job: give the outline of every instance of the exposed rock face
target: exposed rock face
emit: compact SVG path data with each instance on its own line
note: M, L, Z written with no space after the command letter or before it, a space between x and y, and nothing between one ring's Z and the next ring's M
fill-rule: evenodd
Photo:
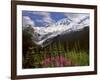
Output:
M86 16L85 18L81 19L77 22L72 21L71 19L67 19L67 18L62 19L54 24L49 25L51 26L45 27L36 27L34 28L34 32L32 32L32 39L35 44L39 46L44 47L48 45L54 41L52 40L60 36L62 38L61 36L66 37L66 40L69 40L69 36L71 41L71 38L73 41L73 37L78 36L79 35L84 33L82 32L86 33L84 31L86 27L89 29L89 17ZM72 37L70 37L71 35Z

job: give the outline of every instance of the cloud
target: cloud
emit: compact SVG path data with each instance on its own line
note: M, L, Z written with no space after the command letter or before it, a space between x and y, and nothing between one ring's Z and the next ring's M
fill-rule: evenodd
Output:
M32 27L36 25L35 24L33 20L28 16L23 16L22 19L22 23L23 27L27 27L27 25L31 25Z
M72 20L76 22L83 18L90 15L87 13L88 14L84 13L65 13L64 15L71 19Z
M33 14L39 15L43 17L41 20L38 20L42 22L43 21L49 23L51 23L55 21L51 18L51 14L48 12L33 12Z
M50 13L48 12L42 12L36 11L38 12L32 12L33 14L40 15L45 17L48 16L46 17L50 16Z

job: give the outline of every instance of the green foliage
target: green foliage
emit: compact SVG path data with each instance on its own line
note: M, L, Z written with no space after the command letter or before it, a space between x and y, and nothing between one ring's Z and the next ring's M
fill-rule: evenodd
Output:
M67 60L67 59L70 60L71 63L70 66L88 66L89 64L89 55L87 51L86 50L82 50L79 45L79 42L78 41L74 44L72 49L69 49L68 45L70 44L67 42L66 43L67 47L65 47L59 40L59 43L55 43L51 45L47 46L49 47L42 48L42 51L41 49L37 49L37 51L34 50L34 47L30 49L33 51L27 53L27 55L25 59L24 57L23 64L31 65L30 64L32 65L27 67L28 68L33 68L48 67L57 67L55 64L55 62L53 62L47 65L46 66L41 63L48 58L53 59L51 58L56 59L57 56L63 56L63 58ZM67 67L67 65L62 65L65 67ZM28 61L27 59L28 57ZM29 62L30 61L32 62ZM25 65L24 66L25 68Z
M33 30L31 27L31 26L28 27L23 30L23 58L22 62L23 64L23 68L35 68L50 67L60 67L64 66L62 67L73 66L88 66L89 64L89 53L87 52L90 52L86 49L82 49L80 46L80 44L78 40L74 42L73 46L71 43L71 49L70 46L70 42L61 42L59 39L59 41L49 45L49 46L42 48L39 47L34 44L32 40L32 35L34 31ZM62 62L58 60L60 60L60 56L63 62L61 63ZM42 62L46 62L45 64ZM65 63L68 62L70 63Z
M70 59L72 61L72 65L75 66L84 66L89 65L89 58L88 53L87 53L84 51L74 52L76 51L70 51L66 54L66 58Z

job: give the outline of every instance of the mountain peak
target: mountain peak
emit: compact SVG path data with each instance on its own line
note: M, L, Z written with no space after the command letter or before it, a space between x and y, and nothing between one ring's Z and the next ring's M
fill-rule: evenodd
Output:
M43 47L47 45L47 43L46 43L47 41L49 45L52 41L53 39L53 38L57 37L59 35L68 34L74 31L78 31L83 29L84 27L89 26L89 16L86 16L86 17L79 19L79 21L78 22L74 22L73 20L68 18L64 18L60 20L55 23L54 23L47 27L35 27L34 29L35 35L34 33L33 36L33 40L34 43ZM39 34L39 36L37 35L36 34ZM36 39L34 39L34 38L38 38ZM45 42L46 44L44 44Z

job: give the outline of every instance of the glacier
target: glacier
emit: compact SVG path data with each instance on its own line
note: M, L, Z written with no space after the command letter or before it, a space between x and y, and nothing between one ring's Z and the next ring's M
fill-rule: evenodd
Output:
M90 21L90 17L89 16L86 16L78 18L78 21L74 21L74 20L67 17L68 18L64 18L60 20L55 23L50 24L48 27L31 27L35 30L32 32L32 40L35 44L39 46L44 47L48 45L53 42L53 38L54 38L59 35L67 34L72 32L79 31L88 26L89 28Z

